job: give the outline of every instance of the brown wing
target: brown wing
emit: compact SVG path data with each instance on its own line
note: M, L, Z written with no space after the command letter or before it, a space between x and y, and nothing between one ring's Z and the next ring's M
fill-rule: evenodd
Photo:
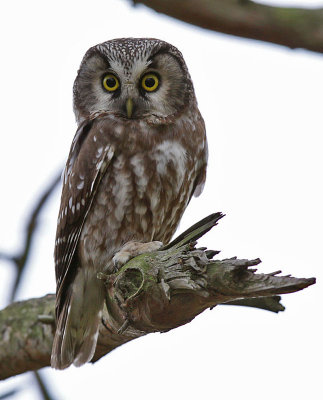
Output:
M196 147L201 149L201 153L199 155L199 163L198 174L195 180L193 189L193 193L194 197L198 197L202 192L204 188L206 177L208 157L208 145L207 141L204 121L199 112L199 117L197 125L197 129L196 140L197 140Z
M97 128L96 120L83 122L78 129L73 140L70 152L63 176L63 185L60 208L59 212L54 255L57 286L57 292L56 310L58 314L64 301L66 291L74 274L77 267L74 256L83 225L92 203L99 184L114 154L114 148L109 141L109 136L107 132L103 132Z
M195 181L194 186L193 193L194 197L198 197L202 192L203 191L206 179L207 166L208 156L208 149L207 142L205 142L205 144L202 161L203 161L200 171Z

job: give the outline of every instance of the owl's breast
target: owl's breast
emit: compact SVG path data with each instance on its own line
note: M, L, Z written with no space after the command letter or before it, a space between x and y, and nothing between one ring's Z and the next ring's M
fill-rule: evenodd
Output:
M150 240L159 240L165 242L169 241L177 226L180 218L189 200L189 194L192 189L193 181L192 161L188 157L185 149L179 142L175 141L167 140L156 146L146 157L139 153L131 159L131 163L135 184L135 203L134 216L140 226L145 229L147 225L147 232L150 236Z
M147 151L139 151L130 155L125 152L121 152L116 156L103 177L101 183L83 227L81 240L87 248L88 255L98 252L104 258L111 256L124 243L130 240L148 241L157 240L167 243L175 231L190 198L196 174L194 163L187 154L182 144L176 141L166 140Z
M192 162L187 155L185 149L179 142L168 140L155 146L148 152L138 152L127 159L124 155L120 155L114 166L114 175L119 176L120 182L113 189L113 193L116 203L116 215L126 221L134 229L133 236L142 236L144 241L153 240L168 241L176 228L181 215L180 211L184 209L189 199L188 192L193 189L191 184L192 178Z

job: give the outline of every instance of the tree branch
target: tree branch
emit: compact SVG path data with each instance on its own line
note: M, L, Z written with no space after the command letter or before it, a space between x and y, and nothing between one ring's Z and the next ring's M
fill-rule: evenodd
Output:
M212 260L213 255L217 252L195 247L195 240L212 228L223 215L219 213L207 217L181 235L169 245L158 251L141 255L131 260L116 273L111 275L98 274L98 278L104 281L106 288L106 302L109 313L105 310L102 320L97 348L93 363L117 347L129 341L152 332L164 332L189 322L196 316L208 308L225 303L254 306L278 312L282 308L276 296L278 294L295 292L315 283L315 278L299 279L288 276L276 276L280 271L269 274L257 274L254 267L260 263L260 259L250 260L239 260L235 258L220 260ZM1 339L0 344L0 380L28 371L41 368L49 365L54 329L54 311L55 295L48 295L41 298L14 303L0 312Z
M323 51L323 8L310 9L298 8L275 7L259 4L249 0L132 0L134 5L141 3L159 12L197 26L208 29L227 34L279 44L293 49L300 48L322 53Z

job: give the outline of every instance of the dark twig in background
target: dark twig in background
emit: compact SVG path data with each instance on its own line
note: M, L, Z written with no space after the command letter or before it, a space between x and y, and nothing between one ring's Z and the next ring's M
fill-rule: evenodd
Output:
M0 400L2 400L10 398L18 393L20 389L18 388L11 390L1 395L0 396Z
M3 252L0 253L0 259L6 260L13 263L16 269L16 275L13 287L10 296L10 303L14 300L26 266L29 259L31 249L34 239L37 226L38 226L40 214L45 204L59 183L60 179L61 173L55 177L55 178L44 192L36 203L36 204L28 219L25 230L25 237L23 246L21 251L14 255L7 254Z
M39 371L34 371L34 376L36 380L38 386L43 399L46 400L52 400L54 399L50 393L47 385L46 382L43 377L40 373Z
M34 241L36 230L38 226L40 214L50 196L58 185L60 181L61 172L59 173L40 197L36 203L27 221L25 232L25 236L24 243L22 247L22 250L15 255L6 254L5 252L0 253L0 259L2 259L10 262L15 266L16 274L14 284L10 294L10 302L14 301L18 289L27 265L31 252L32 245ZM40 391L44 400L52 400L53 398L50 394L48 389L41 375L36 370L33 373ZM16 394L17 390L14 390L2 395L0 398L7 398Z

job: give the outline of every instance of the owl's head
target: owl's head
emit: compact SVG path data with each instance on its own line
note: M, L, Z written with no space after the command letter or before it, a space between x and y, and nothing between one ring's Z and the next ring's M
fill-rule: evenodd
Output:
M90 48L85 55L80 66L74 85L74 109L77 121L79 122L93 114L102 111L116 114L125 118L142 118L154 116L164 118L177 114L196 101L192 82L182 55L177 48L163 41L156 39L147 39L127 38L108 41Z

